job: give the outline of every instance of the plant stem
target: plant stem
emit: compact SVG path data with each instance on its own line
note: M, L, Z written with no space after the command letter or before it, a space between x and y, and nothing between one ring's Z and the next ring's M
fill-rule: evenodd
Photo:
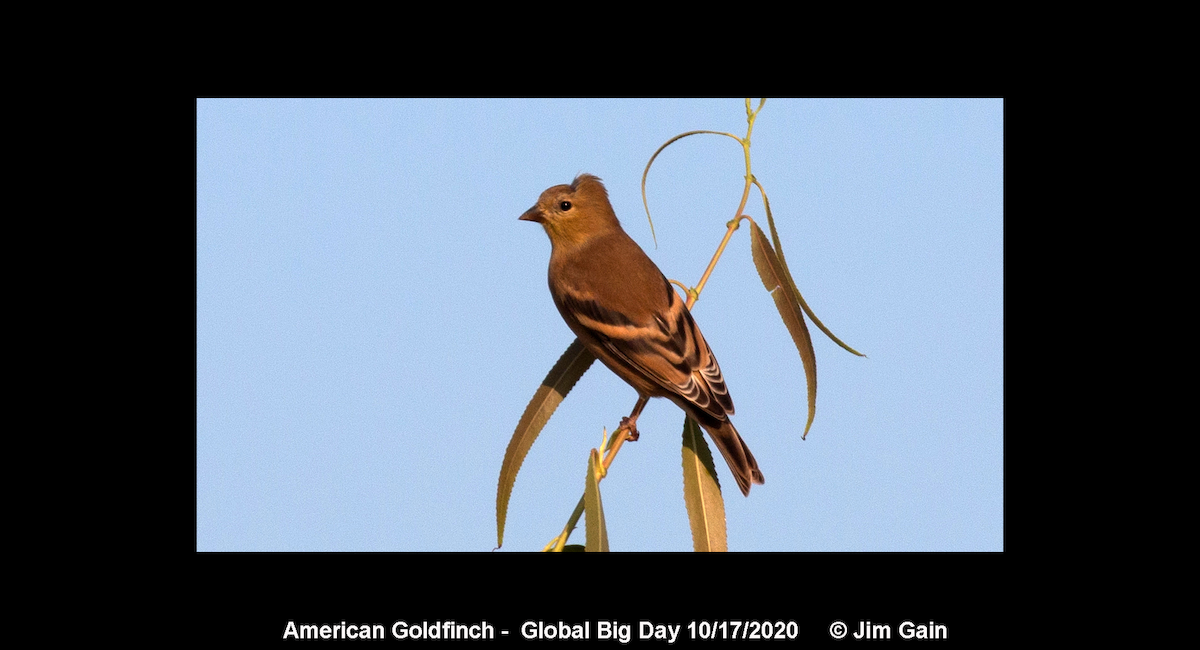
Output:
M696 286L694 290L688 291L688 297L686 305L689 311L694 304L721 256L734 231L739 227L740 221L738 217L729 222L727 231L699 282Z

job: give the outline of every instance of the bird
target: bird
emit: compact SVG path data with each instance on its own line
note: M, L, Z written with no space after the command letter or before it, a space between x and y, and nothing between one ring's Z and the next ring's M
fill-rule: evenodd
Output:
M621 423L630 430L630 439L637 439L636 421L649 397L664 397L673 402L706 431L726 461L742 493L748 497L751 485L765 483L755 458L729 418L735 409L718 363L686 305L657 266L619 224L602 180L586 172L576 176L570 184L556 185L543 191L536 203L518 218L542 225L552 245L547 278L553 301L567 325L590 352L639 393L639 401L632 414Z

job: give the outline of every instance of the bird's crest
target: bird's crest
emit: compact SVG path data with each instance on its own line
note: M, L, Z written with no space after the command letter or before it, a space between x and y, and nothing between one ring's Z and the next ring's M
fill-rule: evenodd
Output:
M578 191L583 188L593 188L599 191L607 200L608 196L607 191L601 180L597 177L588 173L580 173L573 181L570 186L573 191Z

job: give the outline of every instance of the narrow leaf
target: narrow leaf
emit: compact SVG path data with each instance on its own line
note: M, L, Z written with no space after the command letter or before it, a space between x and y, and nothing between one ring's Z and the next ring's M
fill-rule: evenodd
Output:
M766 289L771 293L777 308L800 354L807 381L809 413L803 437L806 437L815 416L815 407L817 384L815 356L809 332L805 323L800 305L795 298L796 294L784 288L790 281L786 279L784 270L770 243L759 226L751 220L752 227L751 234L752 255L757 269Z
M682 447L684 494L693 540L694 550L698 552L713 551L727 552L726 516L722 497L711 452L698 426L689 418L685 418Z
M866 355L852 348L838 338L817 318L800 293L787 265L779 237L775 225L765 190L756 179L754 181L761 191L775 250L789 290L794 292L795 297L808 317L813 321L815 325L833 341L844 349L858 356L866 357Z
M599 488L599 473L602 462L597 450L593 449L589 456L587 476L585 485L586 551L591 552L609 552L609 547Z
M641 186L642 196L653 238L656 244L656 238L646 196L645 187L649 170L657 156L668 146L674 142L690 135L705 134L723 135L734 139L741 143L741 139L729 133L704 130L696 130L680 134L672 138L658 148L650 158L644 171Z
M594 361L594 357L577 338L567 349L546 377L527 406L516 427L505 454L499 478L497 496L497 521L498 547L502 546L507 508L517 473L528 451L544 426L566 395Z

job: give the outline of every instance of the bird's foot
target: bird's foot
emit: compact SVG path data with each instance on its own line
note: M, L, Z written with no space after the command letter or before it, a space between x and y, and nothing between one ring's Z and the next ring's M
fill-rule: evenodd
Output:
M623 417L620 424L620 428L626 429L627 433L626 439L631 442L639 440L640 435L636 427L637 417L631 419L627 417Z

